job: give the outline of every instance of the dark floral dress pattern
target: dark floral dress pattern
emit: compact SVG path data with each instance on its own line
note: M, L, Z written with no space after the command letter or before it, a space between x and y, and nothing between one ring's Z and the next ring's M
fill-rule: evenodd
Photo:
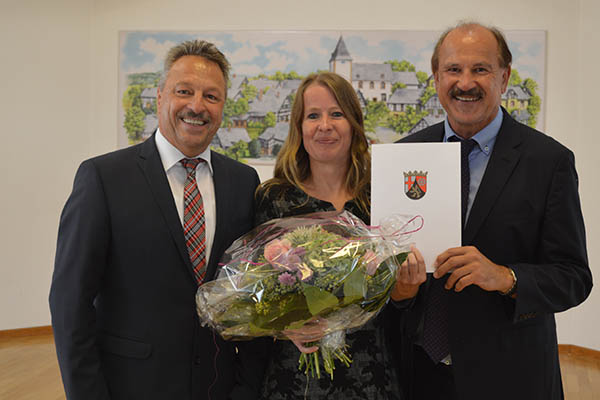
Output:
M291 341L277 340L272 344L270 357L266 369L261 398L272 400L314 399L343 400L400 400L401 396L391 353L388 349L384 331L385 308L379 315L357 331L347 334L346 339L353 360L349 369L337 362L333 380L326 374L319 379L311 377L308 381L303 371L298 370L299 351ZM273 187L266 195L259 193L255 219L258 224L277 218L286 217L321 211L331 211L335 209L331 203L311 197L295 186ZM370 218L362 212L354 201L348 201L344 208L368 223Z

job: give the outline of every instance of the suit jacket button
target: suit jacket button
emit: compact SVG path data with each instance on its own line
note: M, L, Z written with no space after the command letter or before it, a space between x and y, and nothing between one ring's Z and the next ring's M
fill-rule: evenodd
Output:
M203 359L200 357L196 357L194 361L196 365L202 365L203 363Z

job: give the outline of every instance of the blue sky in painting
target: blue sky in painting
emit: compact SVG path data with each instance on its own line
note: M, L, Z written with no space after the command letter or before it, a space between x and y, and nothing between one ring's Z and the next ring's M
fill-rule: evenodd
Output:
M172 32L122 32L120 68L122 73L157 71L161 69L161 62L168 48L182 41L200 37L213 42L232 60L233 72L246 75L255 75L259 73L271 74L278 70L289 72L293 69L300 74L306 74L319 69L327 69L330 56L336 45L340 35L343 35L346 44L355 62L381 62L392 59L408 59L415 65L428 68L428 58L433 46L433 36L426 45L420 48L411 47L406 44L401 31L376 32L251 32L249 37L244 38L244 32L225 33L215 32L188 33ZM256 41L256 35L264 35Z
M153 32L134 31L121 33L121 50L120 65L121 73L126 75L133 72L156 72L161 70L164 56L169 48L181 41L200 38L213 42L223 51L232 63L232 72L236 74L252 76L262 73L269 75L279 70L286 72L293 70L302 75L321 69L328 69L328 62L340 35L342 35L354 62L368 62L377 63L393 59L401 60L406 59L415 65L417 70L430 73L429 61L438 32L430 31L289 31L173 32ZM543 31L508 31L507 36L514 59L513 65L519 72L522 78L531 77L543 86L545 57L545 37Z

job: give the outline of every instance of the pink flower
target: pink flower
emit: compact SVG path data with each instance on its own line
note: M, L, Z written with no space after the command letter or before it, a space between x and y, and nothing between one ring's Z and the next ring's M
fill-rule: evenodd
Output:
M264 251L264 255L268 262L276 268L280 270L288 270L284 266L284 259L287 253L291 248L291 242L286 239L281 240L277 239L274 239L266 245Z
M290 286L294 285L296 281L296 279L294 276L287 272L285 272L278 276L278 278L279 282L283 285Z
M377 270L378 266L380 265L381 261L377 255L372 251L371 250L367 250L364 255L363 258L363 262L365 263L367 274L371 276L374 275Z

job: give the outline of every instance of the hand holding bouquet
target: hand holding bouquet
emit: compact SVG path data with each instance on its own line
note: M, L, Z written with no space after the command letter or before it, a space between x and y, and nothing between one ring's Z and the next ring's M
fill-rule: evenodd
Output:
M276 219L263 224L234 242L226 252L222 260L222 267L216 280L206 283L199 288L197 295L198 312L202 321L216 330L226 339L248 339L261 336L271 336L284 339L291 338L298 342L306 342L321 336L318 352L300 355L300 367L320 377L320 354L326 371L332 376L334 367L334 357L348 366L351 361L344 339L345 330L360 327L376 315L387 301L395 282L396 270L407 254L410 233L419 229L423 219L395 216L376 228L370 228L351 213L345 211L341 213L332 212L309 214L304 216Z

